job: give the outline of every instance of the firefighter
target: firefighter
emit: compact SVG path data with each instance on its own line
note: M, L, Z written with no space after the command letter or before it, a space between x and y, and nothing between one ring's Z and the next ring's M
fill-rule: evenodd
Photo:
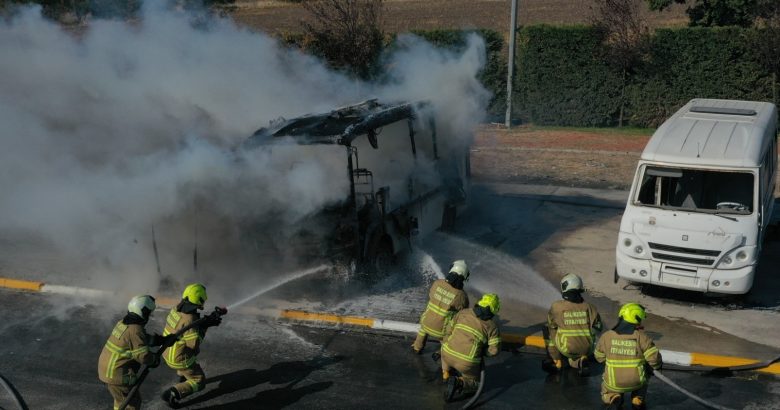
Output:
M577 369L580 375L587 375L594 346L596 333L601 331L603 326L601 319L595 306L585 301L582 296L584 290L583 283L580 277L574 274L568 274L561 279L560 286L563 300L555 301L548 312L548 337L546 341L548 353L550 357L542 362L543 369L551 373L559 372L564 366L564 361L571 367Z
M205 374L197 360L201 343L206 333L206 329L220 324L222 319L218 316L208 316L201 325L189 329L171 346L164 351L163 356L165 362L172 369L176 370L181 382L163 392L161 399L172 407L176 407L180 400L202 389L205 384ZM171 335L200 318L198 310L202 310L207 299L206 289L202 284L194 283L187 286L183 292L181 302L171 310L167 317L163 335Z
M452 322L447 326L446 333L441 350L442 374L444 380L447 384L446 400L450 401L459 393L466 395L474 393L478 388L478 379L482 364L483 356L496 356L500 351L500 345L501 341L498 327L493 318L499 312L500 306L499 297L495 294L485 294L472 309L463 309L454 316ZM457 371L459 375L450 375L453 369Z
M646 409L645 401L648 385L648 375L652 375L653 370L660 370L662 366L662 360L659 350L654 344L651 338L645 333L640 325L646 317L645 309L637 303L627 303L620 308L618 322L616 326L602 335L595 349L595 358L599 363L606 362L601 389L602 401L608 409L622 409L623 393L631 392L631 403L633 409Z
M98 365L98 371L99 379L106 384L109 391L113 398L113 408L116 410L126 398L136 380L138 372L142 364L153 368L159 366L159 357L150 351L149 347L161 345L170 338L163 339L156 335L151 336L146 333L145 326L156 307L155 299L149 295L140 295L132 298L128 304L127 313L114 327L100 354ZM126 408L132 410L139 409L141 405L141 397L139 391L129 402Z
M464 281L468 280L470 273L465 260L455 260L452 265L445 279L437 279L432 285L429 292L429 301L420 319L420 328L417 337L412 346L413 352L421 354L429 336L439 339L443 338L446 323L450 321L455 313L469 306L468 296L463 289Z

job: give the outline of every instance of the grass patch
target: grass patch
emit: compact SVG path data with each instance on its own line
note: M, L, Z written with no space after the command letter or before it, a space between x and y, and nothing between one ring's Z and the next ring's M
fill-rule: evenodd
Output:
M553 126L523 125L525 126L513 127L510 132L517 132L521 133L526 132L553 131L562 131L577 132L597 134L607 134L633 136L651 136L656 129L652 128L626 127L619 128L617 127L575 127Z

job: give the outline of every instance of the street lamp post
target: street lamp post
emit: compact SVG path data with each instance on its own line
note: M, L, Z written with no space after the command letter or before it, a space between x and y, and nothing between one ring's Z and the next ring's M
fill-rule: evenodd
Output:
M505 125L508 130L511 126L512 108L512 94L513 89L515 50L517 19L517 10L518 0L512 0L511 9L510 37L509 44L508 72L507 81L507 105L505 117Z

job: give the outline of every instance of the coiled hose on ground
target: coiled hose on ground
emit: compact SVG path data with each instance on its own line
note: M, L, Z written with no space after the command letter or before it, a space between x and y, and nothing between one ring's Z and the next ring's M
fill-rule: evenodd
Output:
M4 376L0 375L0 383L9 395L13 398L17 405L20 410L29 410L26 404L21 396L18 392L13 386Z

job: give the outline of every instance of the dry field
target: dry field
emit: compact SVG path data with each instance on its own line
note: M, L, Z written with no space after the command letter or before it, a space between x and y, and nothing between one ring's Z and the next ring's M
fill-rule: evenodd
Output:
M461 28L488 28L504 33L507 38L511 0L384 0L385 8L383 22L385 30L389 32L403 32L415 29ZM237 22L250 28L271 33L298 32L302 30L301 21L306 18L306 13L298 3L275 0L238 0L232 15ZM518 17L521 25L545 23L550 24L568 24L587 23L590 18L590 0L520 0ZM687 17L684 12L685 5L675 5L671 10L660 13L648 11L643 13L650 26L657 27L682 26L687 23Z
M509 131L499 126L485 126L478 131L471 153L472 173L476 180L496 182L504 182L617 189L626 189L630 187L639 156L650 136L649 131L644 132L612 130L542 129L531 127L517 127Z

